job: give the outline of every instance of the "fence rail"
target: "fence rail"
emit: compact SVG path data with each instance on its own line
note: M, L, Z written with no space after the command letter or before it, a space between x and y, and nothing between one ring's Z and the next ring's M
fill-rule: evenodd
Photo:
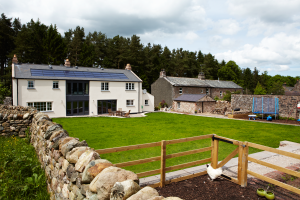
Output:
M255 148L298 159L300 159L300 155L261 145L249 142L243 142L211 134L210 135L206 135L187 138L165 141L143 144L120 147L96 150L100 154L104 154L124 151L161 146L161 155L156 157L149 158L114 164L118 167L123 167L147 163L157 161L161 161L161 168L136 174L139 178L160 173L161 177L160 182L149 186L154 187L163 187L167 184L184 180L203 175L207 173L206 171L193 174L170 180L165 180L166 172L169 171L176 170L184 168L209 162L211 162L211 166L216 169L223 166L235 156L238 154L238 178L226 177L231 181L244 187L247 187L247 174L248 174L296 193L300 195L300 189L291 186L278 181L248 170L248 161L256 163L300 178L300 173L259 160L248 156L249 147ZM166 149L167 145L205 139L208 139L211 138L211 146L199 149L192 150L166 155ZM172 158L199 153L205 152L207 151L211 151L211 157L204 159L172 166L166 167L166 160ZM218 164L219 141L225 142L239 146L232 152L228 156Z

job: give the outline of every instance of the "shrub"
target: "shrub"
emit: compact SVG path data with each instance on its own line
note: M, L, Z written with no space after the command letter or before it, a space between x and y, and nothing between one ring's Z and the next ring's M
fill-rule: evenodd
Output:
M230 91L226 91L225 96L224 94L223 100L225 100L229 102L231 102L231 92Z
M160 108L164 108L165 104L167 105L163 99L159 104Z
M18 138L14 137L8 138L4 137L0 137L0 147L1 145L0 154L0 200L9 199L49 199L50 197L47 191L47 186L45 174L43 170L41 169L39 160L37 159L34 147L29 144L23 139Z
M220 100L218 96L215 96L214 100L216 101Z
M154 109L156 111L160 110L158 109L160 108L156 106Z

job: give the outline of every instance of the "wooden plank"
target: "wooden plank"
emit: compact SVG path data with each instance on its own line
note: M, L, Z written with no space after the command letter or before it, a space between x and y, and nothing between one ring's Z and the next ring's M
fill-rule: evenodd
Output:
M218 162L218 157L219 141L217 140L213 140L212 143L213 143L212 147L213 145L212 153L211 162L211 166L215 169L217 168Z
M161 173L160 179L161 177L160 183L160 187L164 187L165 185L165 176L166 160L166 142L167 141L163 140L161 142L161 164L160 175Z
M298 159L300 159L300 155L298 154L288 152L273 148L257 144L253 143L249 143L251 142L248 143L249 147L257 148L263 150L268 151L279 154L290 157Z
M243 145L243 150L241 170L241 178L240 182L242 187L246 187L247 185L247 178L248 162L248 142L244 142Z
M238 153L239 149L239 147L238 147L230 154L222 161L217 165L217 168L222 167L230 160Z
M191 166L200 164L205 163L211 161L211 158L207 158L207 159L200 160L187 163L182 164L169 167L165 168L165 171L168 171L175 170Z
M241 179L242 167L242 163L243 149L242 142L239 142L239 150L238 155L239 153L238 160L238 179L240 186L241 184Z
M300 177L300 173L286 168L280 167L276 165L271 164L260 160L254 159L255 158L248 157L248 160L255 163L269 167L285 173L298 177Z
M193 150L183 152L177 153L166 155L166 159L174 158L177 157L187 155L198 153L199 153L212 150L212 147L208 147L204 148Z
M155 143L150 143L135 145L119 147L103 149L100 149L96 150L97 153L101 155L102 154L104 154L118 152L132 150L146 148L158 146L162 145L161 144L161 142L153 142Z
M135 165L146 163L157 161L159 161L161 158L161 156L156 156L158 157L155 157L143 159L132 161L122 163L118 163L114 165L117 167L123 167Z
M226 140L233 142L234 145L239 145L239 141L228 138L216 135L214 136L217 138L218 138Z
M173 179L166 181L166 184L171 184L169 183L177 182L189 179L203 175L207 174L207 173L206 169L205 171L196 173L194 174L189 175Z
M160 186L160 181L159 183L154 183L156 184L147 185L150 187L155 188Z
M139 178L152 175L160 173L160 169L155 169L157 170L153 170L145 172L138 173L137 175Z
M212 138L213 134L208 134L210 135L205 135L192 137L179 139L172 140L166 141L167 145L179 143L192 141L199 140L203 139Z
M270 183L278 186L293 192L299 194L300 194L300 189L294 187L278 181L267 177L256 173L249 170L247 170L247 173L262 180L266 181Z

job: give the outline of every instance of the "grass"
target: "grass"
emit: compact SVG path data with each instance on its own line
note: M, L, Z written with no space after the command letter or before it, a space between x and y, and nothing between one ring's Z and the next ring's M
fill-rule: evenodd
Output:
M39 160L37 158L34 147L29 144L28 138L24 139L20 139L15 137L0 137L0 200L23 199L49 199L50 197L47 191L47 187L45 175L44 171L41 169Z
M164 113L149 113L147 117L141 118L111 118L107 117L89 118L58 118L52 120L62 125L64 129L68 131L70 136L86 140L90 147L96 149L100 149L156 142L163 140L169 140L210 134L214 134L241 141L247 141L275 148L278 148L280 141L285 140L296 142L300 142L299 134L300 128L296 126L259 123L251 121L246 121L223 119L211 118L195 116ZM140 159L158 156L160 155L160 147L148 148L100 155L102 158L107 159L113 163L118 163ZM181 152L211 146L211 139L204 140L167 145L167 154ZM202 153L168 159L165 166L171 166L202 159L210 157L210 152ZM160 161L127 167L125 168L137 173L156 169L160 168ZM237 147L229 143L220 142L219 149L219 160L223 160L227 156ZM249 153L259 152L258 149L249 148Z

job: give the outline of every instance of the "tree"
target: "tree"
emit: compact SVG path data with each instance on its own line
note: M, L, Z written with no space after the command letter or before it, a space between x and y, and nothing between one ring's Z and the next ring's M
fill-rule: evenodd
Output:
M285 93L282 83L279 81L275 82L273 82L272 86L269 91L270 94L277 95L284 95Z
M257 95L265 95L266 94L266 90L262 87L260 83L258 82L256 87L254 91L254 94Z

